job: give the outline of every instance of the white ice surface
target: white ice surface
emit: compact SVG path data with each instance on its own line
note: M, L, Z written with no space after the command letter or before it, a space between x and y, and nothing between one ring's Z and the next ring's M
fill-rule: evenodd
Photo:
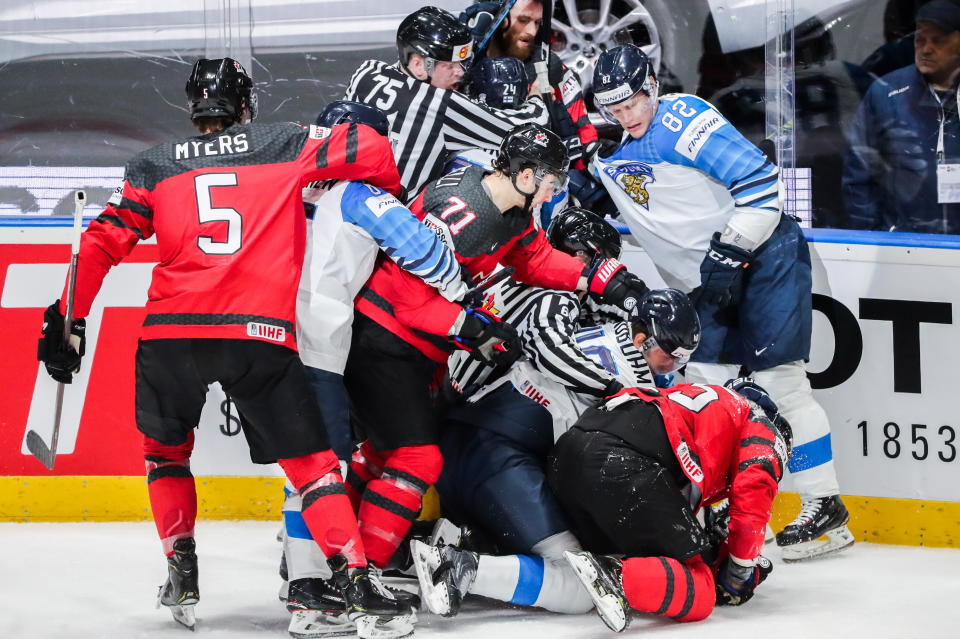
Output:
M960 550L858 544L847 552L821 561L783 565L776 550L767 547L776 565L773 574L744 608L720 608L705 622L684 624L637 614L624 636L714 639L829 637L929 639L960 636ZM165 564L153 524L142 523L0 524L0 639L31 639L101 638L192 639L191 633L175 624L168 611L153 609L157 588L166 576ZM277 599L279 545L275 540L278 522L200 522L197 533L201 590L196 637L240 639L286 638L287 614ZM595 615L563 616L471 598L456 619L444 619L422 612L415 636L466 639L613 638Z

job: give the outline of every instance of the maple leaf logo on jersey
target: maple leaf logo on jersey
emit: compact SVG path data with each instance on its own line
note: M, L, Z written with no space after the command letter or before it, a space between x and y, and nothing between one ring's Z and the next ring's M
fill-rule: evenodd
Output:
M650 166L639 162L627 162L618 165L603 167L606 173L633 201L649 211L649 193L646 186L656 181Z

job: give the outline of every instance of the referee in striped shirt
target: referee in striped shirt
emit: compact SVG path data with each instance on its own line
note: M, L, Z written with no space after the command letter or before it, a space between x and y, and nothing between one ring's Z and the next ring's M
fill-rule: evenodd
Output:
M506 134L514 125L531 122L545 125L549 121L547 108L539 96L531 97L517 110L498 110L472 100L458 91L464 70L472 55L473 43L469 30L451 14L435 7L423 7L406 17L399 26L397 37L399 62L392 64L377 60L367 60L353 73L344 99L367 103L385 112L390 122L390 135L402 184L409 200L428 182L441 177L448 156L459 151L478 148L496 150Z

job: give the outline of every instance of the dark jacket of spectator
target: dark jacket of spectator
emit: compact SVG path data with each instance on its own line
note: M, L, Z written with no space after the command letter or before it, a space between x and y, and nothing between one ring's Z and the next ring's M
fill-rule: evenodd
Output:
M850 132L850 149L845 160L843 182L844 200L852 228L960 234L960 203L940 205L937 201L937 150L940 122L944 117L944 163L960 163L960 128L957 87L938 93L929 86L914 64L887 74L872 84L860 106Z

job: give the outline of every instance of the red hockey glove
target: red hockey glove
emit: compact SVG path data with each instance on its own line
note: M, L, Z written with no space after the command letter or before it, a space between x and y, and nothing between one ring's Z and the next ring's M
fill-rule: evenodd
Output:
M641 296L649 290L645 283L627 270L625 266L616 259L604 258L598 254L590 265L584 268L583 275L587 280L588 291L596 299L601 302L614 305L628 311L634 307Z

